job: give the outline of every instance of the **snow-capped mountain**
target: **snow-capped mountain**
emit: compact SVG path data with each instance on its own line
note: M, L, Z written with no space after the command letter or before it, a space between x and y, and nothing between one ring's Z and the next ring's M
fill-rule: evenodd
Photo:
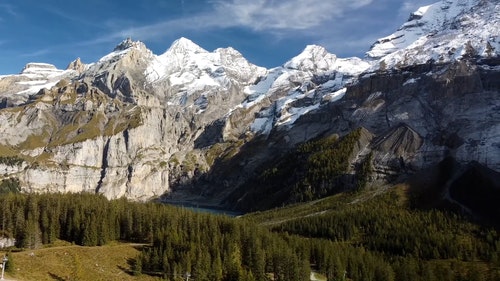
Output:
M244 85L254 82L257 78L265 73L265 69L251 64L237 51L232 48L218 49L213 52L208 52L188 39L184 38L180 38L174 42L166 52L153 58L149 63L144 73L146 77L147 82L155 88L166 88L175 89L175 99L168 101L172 104L175 104L183 106L187 104L188 100L193 99L200 112L207 108L207 95L214 94L218 91L228 91L234 83ZM193 98L192 95L201 91L205 92Z
M153 54L144 43L126 39L96 62L85 64L76 59L67 70L59 70L48 64L28 64L21 74L0 77L0 156L20 158L15 165L0 164L0 178L18 177L24 191L97 191L111 198L126 197L143 200L169 193L175 188L174 195L189 191L184 199L213 200L216 204L232 191L240 188L268 163L305 141L333 134L344 135L359 127L363 127L363 139L358 142L351 161L354 167L371 152L374 156L375 178L387 180L400 173L411 173L435 164L450 154L463 164L474 160L498 170L500 166L500 117L498 112L499 74L498 1L476 0L443 1L421 8L395 33L377 41L370 50L367 58L339 58L321 46L309 45L302 52L279 67L268 69L251 64L236 50L230 47L207 51L186 38L177 39L163 54Z
M224 49L218 49L213 52L209 52L203 49L188 39L184 38L180 38L174 42L168 50L163 54L155 57L153 61L148 67L145 74L149 82L153 83L162 79L169 79L170 85L189 84L195 83L199 86L205 84L215 84L219 85L224 84L224 80L217 80L224 76L225 71L239 71L242 77L248 79L247 77L255 75L257 68L244 59L242 55L232 48Z
M304 49L302 53L288 61L283 66L269 70L267 75L254 85L246 87L244 92L249 96L240 106L244 108L248 108L259 104L263 99L267 99L272 104L259 112L250 128L257 134L269 134L271 129L284 125L291 126L301 116L312 110L318 109L322 102L327 101L332 102L341 98L345 92L345 85L354 81L358 75L368 68L371 64L358 58L341 59L332 54L328 53L326 49L320 46L310 45Z
M20 74L0 76L0 89L2 92L0 99L0 108L7 106L18 105L26 102L30 95L36 94L40 90L44 88L50 88L56 85L61 79L76 76L77 72L71 69L65 70L57 69L54 65L46 63L28 63L21 72Z
M11 102L4 103L5 111L0 111L0 119L3 125L0 131L5 138L0 139L1 145L8 147L7 151L30 159L22 166L4 169L18 174L26 190L63 190L68 191L97 190L109 197L127 197L139 199L160 195L169 188L169 170L179 167L170 167L169 157L182 162L193 156L192 150L194 144L208 125L224 116L245 98L243 87L252 84L259 76L264 75L266 70L248 63L239 52L231 48L219 49L209 53L186 38L180 38L163 55L154 55L143 43L126 39L111 52L94 63L84 65L78 60L70 64L72 69L63 72L48 64L30 64L22 74L0 78L0 83L27 77L33 81L47 80L37 88L32 88L24 109ZM9 100L20 93L12 91L2 93ZM64 163L68 169L61 169L56 163ZM34 167L32 161L37 163Z
M486 0L482 1L476 0L443 0L434 4L420 8L410 16L409 20L394 33L378 40L367 53L367 57L384 61L385 67L391 68L397 65L408 65L425 63L431 60L435 62L447 62L470 56L494 57L498 55L500 48L500 13L499 15L500 5L498 1Z

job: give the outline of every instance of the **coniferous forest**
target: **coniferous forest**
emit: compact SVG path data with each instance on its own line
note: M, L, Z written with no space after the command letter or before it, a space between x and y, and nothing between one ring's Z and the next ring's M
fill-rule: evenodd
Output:
M436 210L419 210L407 207L398 192L392 191L364 201L360 200L360 193L342 194L309 204L308 211L314 211L316 215L304 215L304 204L235 218L219 215L196 213L187 209L155 203L134 203L123 199L110 201L100 195L88 194L34 194L26 195L10 192L0 196L0 225L3 236L15 237L17 248L28 249L49 245L59 239L86 246L102 245L116 240L144 244L142 251L131 264L130 274L149 274L169 280L176 280L188 271L195 280L309 280L311 270L324 274L330 280L500 280L500 235L495 228L476 225L457 214Z

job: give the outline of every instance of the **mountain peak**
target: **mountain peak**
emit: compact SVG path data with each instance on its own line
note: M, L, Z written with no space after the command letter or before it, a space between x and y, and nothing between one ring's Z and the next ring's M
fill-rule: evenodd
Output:
M21 72L21 74L25 74L42 73L60 71L54 65L46 63L40 63L33 62L26 64L26 65Z
M198 45L192 41L184 37L182 37L174 41L167 51L167 52L178 53L207 53L207 51L202 48Z
M232 47L228 47L224 48L219 48L214 51L216 53L226 54L230 54L236 56L243 56L240 52Z
M457 1L442 0L431 5L425 6L410 14L408 21L401 26L397 31L390 35L377 40L366 54L368 58L379 59L402 50L416 51L407 57L411 58L415 57L415 52L421 49L420 54L427 59L439 60L444 54L449 53L451 59L461 57L460 51L469 40L479 53L486 47L488 41L496 42L498 37L498 25L499 19L497 11L500 5L497 1L463 0ZM428 49L424 49L424 45L432 46ZM433 46L441 46L437 50Z
M126 50L130 48L136 47L137 48L145 47L143 43L139 41L134 41L129 37L121 42L114 48L113 52L122 51Z
M66 69L69 70L74 70L80 73L84 71L85 69L85 64L81 62L81 60L79 56L77 59L69 63L69 64Z
M335 62L337 58L334 54L330 54L324 47L316 45L307 45L303 51L297 56L293 58L284 65L285 68L293 69L297 69L305 71L328 71Z
M318 45L311 44L313 45L307 45L303 51L302 53L320 53L324 54L329 52L322 46Z

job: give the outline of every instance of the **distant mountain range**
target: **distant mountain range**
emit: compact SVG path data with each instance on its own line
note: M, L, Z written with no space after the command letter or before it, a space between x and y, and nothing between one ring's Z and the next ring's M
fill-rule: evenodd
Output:
M371 170L362 180L384 185L439 166L444 159L454 158L455 167L467 167L472 162L488 184L488 192L498 193L500 164L500 3L492 0L444 0L418 10L395 33L374 42L365 58L338 58L320 46L310 45L300 54L277 68L268 69L251 64L236 49L228 48L208 52L186 38L178 38L164 54L155 55L142 43L127 39L97 62L86 64L77 59L64 71L46 63L29 63L20 74L0 76L0 180L17 179L23 192L99 192L110 198L126 197L137 201L161 197L166 200L249 210L267 208L300 200L292 191L307 193L307 161L292 156L308 157L337 146L348 136L356 132L354 141L346 142L346 166L333 175L323 171L320 177L336 179L319 181L321 188L314 196L355 188L360 183L359 168L368 160ZM296 171L296 180L269 186L264 179L273 171L277 174L281 168ZM439 186L446 188L466 172L468 168L454 168ZM444 193L466 208L462 193ZM338 140L316 150L303 147L322 144L329 139ZM282 164L294 158L299 168Z

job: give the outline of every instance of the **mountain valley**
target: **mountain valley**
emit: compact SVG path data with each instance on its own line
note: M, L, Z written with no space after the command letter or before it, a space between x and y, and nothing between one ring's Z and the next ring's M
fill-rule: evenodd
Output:
M75 59L64 71L49 63L28 63L20 73L0 76L0 256L9 257L5 268L8 280L132 280L267 281L342 280L407 281L500 280L500 12L498 0L443 0L416 10L397 31L374 42L363 58L340 58L318 45L307 45L301 53L277 67L269 69L253 64L231 46L208 51L185 37L178 38L163 54L156 55L142 42L126 38L109 53L91 64ZM235 216L192 211L198 208L231 211Z
M154 55L143 43L127 39L95 63L84 64L78 58L62 71L47 63L29 63L20 74L0 76L0 156L0 175L5 184L17 183L21 192L85 192L100 193L111 199L123 197L143 201L155 199L246 211L265 209L356 189L362 186L389 186L429 169L452 157L460 166L475 165L491 171L477 182L490 182L495 195L499 187L500 155L500 122L498 93L500 88L498 5L495 1L464 0L460 1L444 1L419 9L395 33L375 42L364 58L339 58L320 46L310 45L300 54L279 67L268 69L251 64L235 49L228 47L209 52L184 37L176 40L164 54ZM259 194L266 196L270 203L259 202ZM359 174L362 166L369 166L369 172ZM462 196L451 201L461 205ZM276 182L271 189L266 179ZM289 181L279 180L286 175Z

